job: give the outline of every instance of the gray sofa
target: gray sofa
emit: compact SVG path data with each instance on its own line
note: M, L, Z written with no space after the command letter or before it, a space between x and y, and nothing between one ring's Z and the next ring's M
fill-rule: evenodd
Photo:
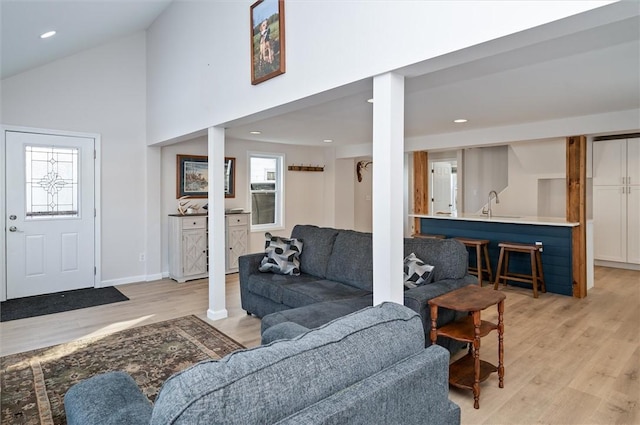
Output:
M262 318L262 332L277 323L292 322L311 329L372 304L373 267L372 260L372 234L367 233L306 225L296 225L292 231L291 237L301 239L304 247L300 256L300 276L294 276L260 272L259 267L264 254L258 253L239 257L239 276L242 308L248 313ZM428 264L435 266L433 282L404 291L404 305L419 313L423 323L426 342L430 344L428 334L431 328L430 314L427 300L470 284L475 284L478 279L468 274L468 253L463 244L452 239L405 238L404 243L404 257L412 253ZM465 313L440 308L438 319L438 327L466 315ZM442 337L437 343L453 351L459 349L463 345ZM398 284L402 285L402 277L398 275Z
M204 361L174 375L165 382L159 393L154 405L147 400L130 376L122 372L113 372L93 377L72 387L64 397L68 425L147 424L280 424L284 425L303 424L460 424L460 408L448 398L448 371L449 353L440 346L424 347L423 331L420 316L408 308L392 303L384 303L354 313L303 334L292 340L280 340L257 348L237 351L219 360Z

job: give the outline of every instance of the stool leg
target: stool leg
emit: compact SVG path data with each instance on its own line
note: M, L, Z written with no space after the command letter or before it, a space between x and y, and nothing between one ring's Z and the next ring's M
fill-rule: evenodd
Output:
M532 280L533 292L534 298L538 298L538 283L537 270L536 251L531 251L530 257L532 273Z
M481 251L479 247L477 245L475 249L476 253L476 261L478 280L478 286L482 287L482 279L483 275L482 268Z
M487 271L489 278L489 282L493 282L493 275L489 256L488 249L487 245L484 245L483 248L484 257Z
M508 249L505 253L504 266L504 271L503 275L504 285L507 286L508 284L509 276L509 266L510 252Z
M494 290L497 290L499 286L500 280L502 274L502 270L504 255L504 250L502 247L500 250L499 257L496 274L496 278L494 284Z
M536 259L537 261L539 278L541 283L541 288L543 293L546 293L546 289L543 270L541 258L541 253L538 249L538 251L536 251Z

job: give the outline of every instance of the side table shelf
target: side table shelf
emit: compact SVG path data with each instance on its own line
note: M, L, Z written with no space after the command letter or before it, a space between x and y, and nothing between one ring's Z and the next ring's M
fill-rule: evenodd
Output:
M473 390L474 400L474 408L479 409L480 383L488 378L491 373L498 372L500 389L504 387L504 343L503 339L504 327L503 319L505 294L501 292L486 288L470 285L432 299L428 301L431 315L431 326L430 337L432 344L436 343L438 336L443 336L464 342L470 343L469 353L451 364L449 371L449 384L460 388ZM498 331L498 367L480 358L480 339L494 330ZM438 307L461 311L468 311L470 316L437 328ZM480 319L481 311L492 305L497 305L498 311L498 324Z

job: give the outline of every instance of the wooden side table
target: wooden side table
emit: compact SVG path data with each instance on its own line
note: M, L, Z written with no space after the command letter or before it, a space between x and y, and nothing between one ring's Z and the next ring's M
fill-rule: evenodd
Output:
M504 342L503 338L504 328L503 318L505 294L488 288L470 285L429 300L432 325L430 333L431 343L435 344L438 336L444 336L471 344L469 353L451 364L449 374L449 384L460 388L473 390L474 398L474 408L479 409L480 383L487 379L491 373L498 371L500 389L504 387ZM480 340L494 329L498 330L498 367L488 362L480 360ZM468 311L470 315L460 320L445 325L440 328L436 325L439 307L460 311ZM481 311L497 303L498 311L498 324L481 320Z

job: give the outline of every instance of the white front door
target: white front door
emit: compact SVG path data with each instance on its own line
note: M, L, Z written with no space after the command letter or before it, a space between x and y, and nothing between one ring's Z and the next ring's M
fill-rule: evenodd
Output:
M94 148L95 142L93 138L14 131L6 131L6 245L7 295L8 299L89 287L93 287L95 271L94 246L95 203L94 198Z

